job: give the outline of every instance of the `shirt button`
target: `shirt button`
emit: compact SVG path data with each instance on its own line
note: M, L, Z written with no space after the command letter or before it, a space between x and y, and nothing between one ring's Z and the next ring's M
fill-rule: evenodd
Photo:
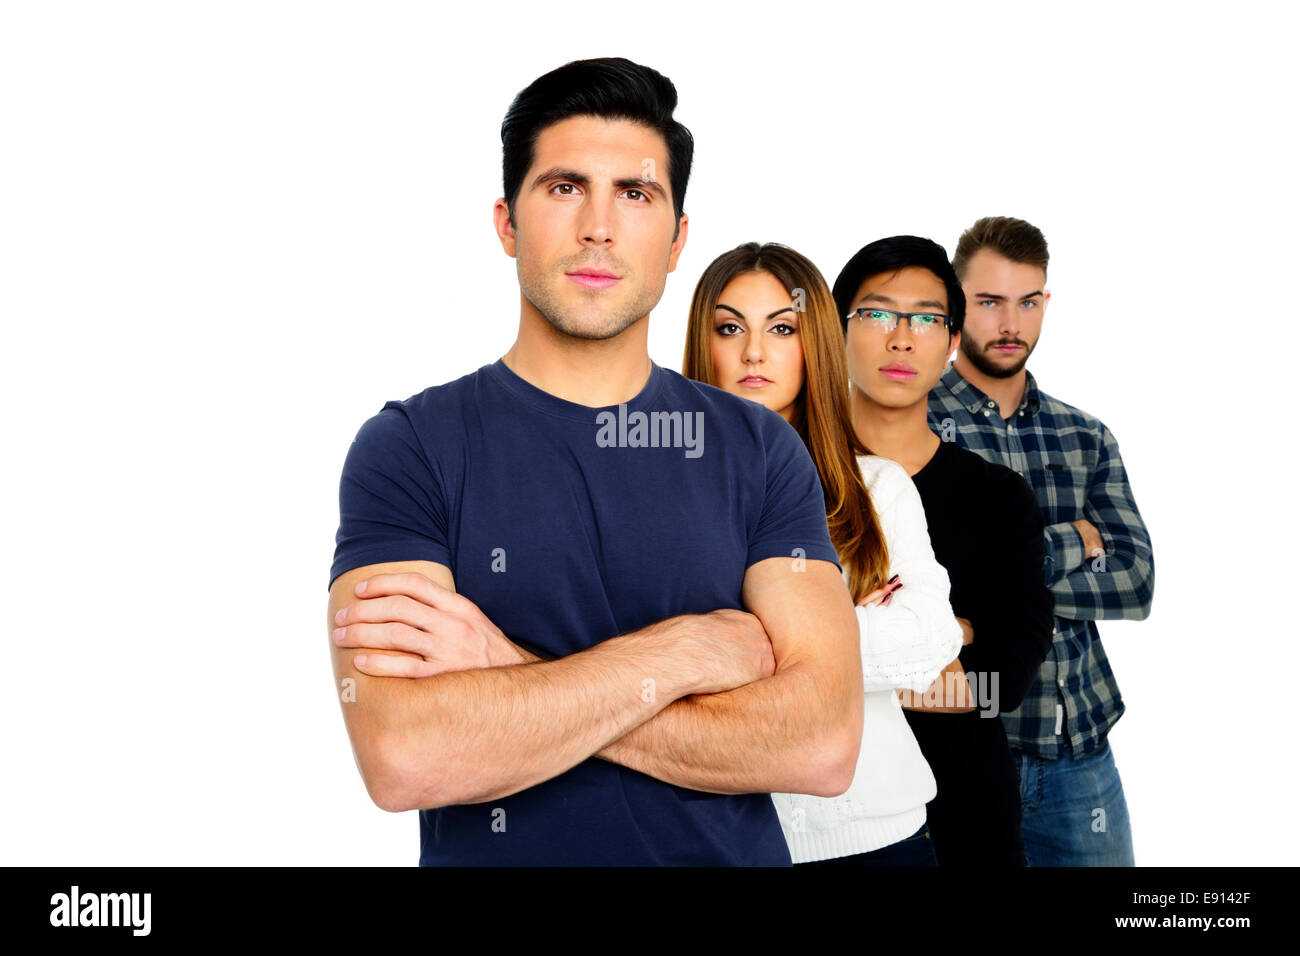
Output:
M1058 680L1058 685L1061 687L1065 686L1064 685L1064 681L1062 680Z
M989 408L995 407L994 406L994 402L990 400L986 403Z
M985 409L983 413L987 417L990 413L988 409Z

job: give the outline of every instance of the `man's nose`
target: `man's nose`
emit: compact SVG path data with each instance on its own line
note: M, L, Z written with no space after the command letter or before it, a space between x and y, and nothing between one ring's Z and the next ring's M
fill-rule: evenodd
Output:
M1017 336L1020 328L1019 311L1014 305L1007 303L999 312L999 317L998 329L1001 334Z
M604 243L612 240L613 197L604 195L597 191L590 193L583 199L578 223L581 242L586 243Z
M887 344L888 349L892 351L912 351L914 347L914 336L910 327L910 320L900 320L898 324L889 334Z

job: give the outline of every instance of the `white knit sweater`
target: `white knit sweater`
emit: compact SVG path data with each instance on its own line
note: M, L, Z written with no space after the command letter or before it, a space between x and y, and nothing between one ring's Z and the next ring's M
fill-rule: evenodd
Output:
M858 462L878 516L889 552L891 574L899 574L902 584L887 606L857 607L865 696L864 732L854 780L846 793L833 799L799 794L772 794L794 864L841 857L882 848L914 833L926 819L925 804L937 794L935 780L905 719L893 688L925 691L961 649L962 634L948 602L950 583L946 571L934 558L921 499L910 477L897 462L876 456L860 456Z

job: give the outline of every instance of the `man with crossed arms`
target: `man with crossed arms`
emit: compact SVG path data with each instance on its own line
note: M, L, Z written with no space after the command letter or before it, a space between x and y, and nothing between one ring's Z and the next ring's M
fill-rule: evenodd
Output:
M864 719L858 624L826 527L824 498L815 468L795 430L764 406L694 382L650 362L647 320L686 241L688 221L682 209L691 156L691 135L671 117L677 93L666 77L624 59L573 62L538 79L516 97L502 126L505 195L493 208L498 238L518 267L522 303L518 338L501 361L386 407L362 426L345 462L329 602L336 682L345 686L343 712L359 769L374 802L388 811L420 810L421 864L790 864L770 791L841 795L853 777ZM674 423L655 444L623 424L650 416ZM617 447L597 439L607 414L619 419ZM678 423L701 423L687 450Z
M1034 488L1044 519L1045 579L1055 599L1053 644L1037 678L1016 710L1001 715L1018 766L1026 858L1031 866L1133 866L1129 813L1107 734L1125 710L1094 621L1106 618L1141 620L1149 615L1155 586L1151 541L1134 499L1115 437L1100 420L1041 391L1026 364L1038 341L1050 292L1046 290L1047 243L1033 224L1008 216L981 218L961 236L952 261L967 298L966 323L958 355L929 394L929 427L945 438L1021 473Z

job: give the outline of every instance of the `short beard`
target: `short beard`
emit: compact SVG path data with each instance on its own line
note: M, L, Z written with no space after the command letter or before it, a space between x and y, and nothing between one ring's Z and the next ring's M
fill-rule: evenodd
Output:
M963 336L959 347L961 352L979 372L990 378L1004 379L1014 377L1024 368L1036 344L1032 346L1026 344L1025 352L1021 359L1012 366L1001 366L996 364L984 354L984 351L969 338Z

